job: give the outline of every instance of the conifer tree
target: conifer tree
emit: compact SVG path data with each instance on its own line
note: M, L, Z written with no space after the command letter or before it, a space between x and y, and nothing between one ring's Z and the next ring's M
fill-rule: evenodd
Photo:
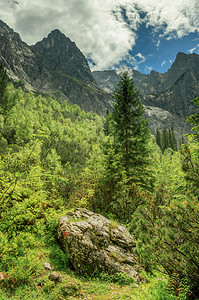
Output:
M3 110L5 107L6 89L8 81L8 78L5 70L4 69L3 65L0 65L0 105Z
M118 86L114 93L115 102L112 115L113 125L113 132L115 147L116 150L122 154L122 163L126 172L127 182L129 185L134 184L144 187L151 188L151 178L148 171L149 159L149 152L148 143L150 135L148 124L148 120L144 116L144 109L139 96L139 91L135 88L134 83L129 77L128 73L124 73L119 81Z
M15 105L15 101L16 101L14 97L9 97L6 88L7 90L8 81L8 77L6 72L4 69L3 65L0 65L0 113L2 110L2 112L6 117L11 108Z
M177 141L176 138L175 134L174 129L172 126L169 132L170 134L170 145L171 149L173 149L175 151L179 150L178 149Z
M162 135L162 152L164 152L169 146L169 136L166 126L163 130Z
M156 137L155 135L157 145L159 146L162 151L162 135L160 130L159 129L158 127L156 130Z
M111 124L111 119L110 117L111 115L108 109L107 110L107 111L105 115L104 126L104 132L107 137L109 135L111 131L110 126L111 126L110 122Z

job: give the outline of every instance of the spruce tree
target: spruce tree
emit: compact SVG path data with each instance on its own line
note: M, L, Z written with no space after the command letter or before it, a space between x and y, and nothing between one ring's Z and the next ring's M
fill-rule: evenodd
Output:
M164 128L162 132L162 152L164 152L169 146L169 139L168 132L166 128Z
M134 184L144 187L151 188L151 178L148 171L149 159L149 151L148 144L150 133L148 125L148 121L144 116L144 109L139 96L139 91L135 88L133 80L130 79L128 73L124 73L119 81L118 86L114 93L115 102L113 108L112 118L113 122L113 130L114 142L116 151L122 153L122 163L126 172L127 182L129 185Z
M9 97L7 92L8 78L6 71L4 69L3 65L0 65L0 112L2 112L7 118L8 113L15 104L16 99L13 97Z
M107 137L109 135L111 131L110 126L111 128L111 124L110 124L111 122L110 117L111 115L108 109L107 110L107 111L105 115L104 124L104 132Z
M171 127L170 132L170 145L171 149L174 149L172 150L177 151L178 149L178 147L177 142L175 134L174 129L175 128Z
M0 105L3 111L4 109L5 111L6 101L6 89L8 81L8 78L5 70L4 69L3 65L0 65Z
M162 135L160 130L159 129L158 127L156 130L156 137L155 135L157 145L159 146L162 151Z

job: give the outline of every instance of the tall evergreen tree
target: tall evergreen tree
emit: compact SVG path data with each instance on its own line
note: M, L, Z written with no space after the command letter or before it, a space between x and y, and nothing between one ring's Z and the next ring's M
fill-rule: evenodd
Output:
M157 145L159 146L162 151L162 135L160 130L159 129L158 127L156 130L156 137L155 135Z
M4 69L3 65L0 65L0 112L2 112L6 117L10 110L15 104L16 99L13 97L9 97L7 92L8 78L6 71Z
M128 73L124 73L119 81L118 86L114 93L115 102L112 115L113 123L113 133L115 146L116 150L122 154L122 163L126 172L127 182L129 185L133 183L137 185L150 188L151 186L151 182L148 170L149 160L149 151L148 144L150 133L148 126L148 120L144 116L144 109L139 96L139 91L135 88L134 83L129 77Z
M169 146L169 134L167 128L165 127L162 132L162 152L164 152Z
M3 110L5 106L6 90L7 85L8 81L8 78L5 70L4 69L3 65L0 65L0 105Z
M178 150L178 146L175 134L174 129L175 128L171 127L170 132L170 145L171 149L174 149L172 150L177 151Z
M110 118L111 119L110 117L111 115L108 109L107 110L107 111L105 115L104 124L104 132L107 137L109 135L111 131L110 126L111 128L111 122Z

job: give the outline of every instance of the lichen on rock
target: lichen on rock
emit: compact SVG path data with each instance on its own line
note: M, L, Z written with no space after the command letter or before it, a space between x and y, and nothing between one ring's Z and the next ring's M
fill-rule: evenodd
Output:
M117 225L111 226L111 221L100 214L96 214L86 209L77 209L73 212L72 210L68 215L60 218L58 226L58 238L64 249L69 254L69 258L76 271L81 274L87 273L92 275L92 273L96 271L100 272L102 271L110 274L119 273L124 273L135 278L138 283L140 281L138 272L140 268L134 255L133 252L136 246L135 240L124 226L119 224Z

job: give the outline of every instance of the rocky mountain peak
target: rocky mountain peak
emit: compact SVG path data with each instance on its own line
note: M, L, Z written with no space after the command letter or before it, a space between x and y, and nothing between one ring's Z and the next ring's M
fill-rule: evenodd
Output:
M15 80L23 80L27 88L33 90L35 89L43 93L43 92L58 98L67 99L72 104L77 104L86 111L91 111L101 113L105 113L107 108L111 109L112 97L100 88L92 75L86 59L84 55L72 41L57 29L52 31L50 34L41 41L32 46L28 45L21 40L20 36L7 26L4 22L0 20L0 63L6 67L8 75Z
M72 44L75 44L59 30L57 28L49 33L47 37L43 38L43 40L36 43L33 47L34 48L41 48L41 44L42 46L42 47L47 49L48 48L56 48L57 51L58 47L58 46L67 47L68 47Z
M172 87L177 81L182 79L182 77L186 76L186 72L191 72L193 77L198 81L199 79L199 72L198 68L199 62L199 55L195 54L187 54L180 52L177 55L175 60L170 69L165 73L163 82L159 88L159 92L162 92Z
M5 23L1 20L0 21L0 31L4 31L7 32L5 31L9 32L13 32L13 30Z
M7 42L13 39L17 42L22 42L20 37L18 33L14 32L14 30L9 27L9 26L0 19L0 36L1 40L0 40L2 43L2 38L5 39L7 39Z
M51 32L48 36L41 41L36 43L35 45L31 47L33 51L37 58L39 66L41 70L46 69L55 72L60 72L68 76L74 77L79 80L88 83L95 83L95 80L92 75L86 59L83 54L78 48L74 42L73 42L67 37L57 29Z

